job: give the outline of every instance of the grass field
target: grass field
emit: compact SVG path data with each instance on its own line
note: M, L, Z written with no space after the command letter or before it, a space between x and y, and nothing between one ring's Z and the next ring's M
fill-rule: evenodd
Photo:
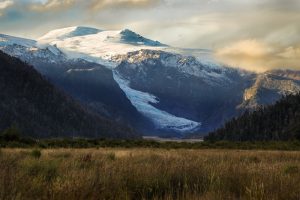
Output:
M185 199L189 200L200 199L269 199L296 200L300 199L300 152L286 151L259 151L253 150L249 151L233 150L197 150L179 149L175 150L144 148L124 149L119 148L79 149L45 149L41 150L25 149L11 149L7 148L0 151L0 199L85 199Z

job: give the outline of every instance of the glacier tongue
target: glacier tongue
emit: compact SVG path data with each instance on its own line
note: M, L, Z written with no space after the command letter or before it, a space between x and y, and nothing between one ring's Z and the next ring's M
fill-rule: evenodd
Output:
M160 101L155 96L145 92L143 92L130 88L129 81L123 78L118 72L114 71L113 74L115 81L119 84L120 88L124 91L127 97L136 108L140 112L145 116L152 120L158 130L170 130L182 133L193 131L200 127L201 123L186 119L185 118L177 117L167 112L154 107L152 104L158 103Z

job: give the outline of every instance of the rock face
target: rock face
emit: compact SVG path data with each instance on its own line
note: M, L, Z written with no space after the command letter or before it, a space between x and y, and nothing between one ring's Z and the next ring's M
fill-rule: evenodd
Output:
M273 70L275 71L270 71L260 74L255 77L255 81L253 85L244 91L244 99L242 103L239 107L245 109L254 109L261 105L268 105L274 103L282 97L288 94L297 94L300 90L299 72L292 71L288 70L284 71L285 70Z
M49 138L50 137L98 137L121 138L129 138L138 137L138 135L128 127L119 125L86 110L79 104L58 90L34 69L18 59L8 56L0 51L0 87L1 91L0 96L0 131L13 125L19 127L25 135L35 137Z

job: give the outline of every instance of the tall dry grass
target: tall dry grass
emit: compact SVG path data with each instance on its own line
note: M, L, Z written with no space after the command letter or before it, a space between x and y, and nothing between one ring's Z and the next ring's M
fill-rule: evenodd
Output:
M30 150L16 149L2 149L0 153L0 199L62 199L66 200L77 199L183 199L191 200L196 199L267 199L300 200L300 152L258 151L212 150L173 150L151 149L49 149L41 150L41 156L33 156L39 153Z

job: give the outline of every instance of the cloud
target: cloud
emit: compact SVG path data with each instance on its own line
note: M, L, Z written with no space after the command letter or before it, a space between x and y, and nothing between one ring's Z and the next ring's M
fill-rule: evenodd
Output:
M0 17L2 15L2 11L13 5L15 3L11 0L3 0L5 1L0 1Z
M258 72L261 72L274 69L294 69L299 70L300 68L299 62L300 54L300 48L293 46L287 47L287 48L261 42L256 40L250 39L249 40L245 40L234 43L222 48L216 50L215 55L216 59L231 66L245 69Z
M34 11L48 11L63 10L69 8L75 4L76 2L76 0L47 0L47 1L43 3L44 2L31 3L33 4L29 5L29 8Z
M284 58L291 59L300 59L300 48L294 47L290 46L292 47L289 47L285 49L284 50L283 52L278 54L280 56ZM299 64L300 66L300 63Z
M29 4L29 8L33 11L38 11L42 12L47 11L56 11L70 9L77 7L81 7L84 11L90 10L97 11L110 8L120 8L118 9L127 8L145 8L150 7L157 4L157 3L161 1L162 0L91 0L87 1L77 0L47 0L44 2L38 1L40 2L32 1L27 4Z
M218 49L216 53L221 56L235 56L254 57L262 57L267 55L272 52L272 49L267 45L254 39L248 39L250 40L245 40L239 41L228 46Z
M93 0L91 4L89 6L90 9L95 10L101 10L107 8L115 8L113 7L122 8L145 8L150 7L154 5L156 5L161 1L159 0Z
M5 9L10 6L13 5L14 2L11 0L3 0L5 1L0 1L0 9Z

